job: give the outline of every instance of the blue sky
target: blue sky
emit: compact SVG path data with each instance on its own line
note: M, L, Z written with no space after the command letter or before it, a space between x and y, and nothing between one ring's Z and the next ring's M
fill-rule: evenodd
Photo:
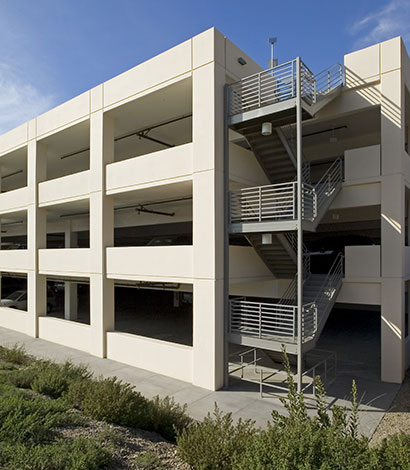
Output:
M410 0L395 0L295 1L260 0L256 2L240 0L199 1L195 0L0 0L0 133L9 129L193 36L214 25L264 67L270 55L268 41L269 36L278 36L276 55L281 63L299 55L315 73L329 65L342 60L345 53L399 35L410 45Z

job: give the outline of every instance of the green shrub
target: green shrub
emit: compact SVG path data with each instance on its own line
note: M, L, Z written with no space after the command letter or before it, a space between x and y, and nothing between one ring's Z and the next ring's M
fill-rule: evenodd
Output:
M16 344L11 348L7 348L0 346L0 360L14 364L19 365L25 365L33 361L33 358L25 352L24 346L19 346Z
M151 452L143 452L136 455L133 460L133 467L139 470L161 470L165 468L160 459L157 455Z
M105 468L112 463L112 450L102 447L94 440L78 437L69 442L61 440L48 445L29 447L22 445L16 447L9 451L10 454L6 466L7 470L95 470Z
M43 361L36 364L33 368L36 371L30 387L35 391L55 398L60 397L68 390L70 383L87 379L88 379L92 376L87 367L80 365L75 365L68 361L63 364L59 364L48 361Z
M387 439L384 439L377 450L379 465L381 470L408 470L410 467L410 434L400 433L388 437Z
M154 399L149 402L149 411L148 424L149 430L157 432L167 439L174 441L178 432L181 432L191 424L192 420L186 413L186 405L182 406L176 403L173 398L167 397L161 399L158 395Z
M4 394L0 395L0 441L4 443L21 443L33 445L35 444L49 442L55 435L53 428L76 423L76 417L66 413L67 409L67 405L61 400L50 400L15 390L15 394Z
M37 370L34 364L29 366L19 369L11 371L6 374L4 374L8 381L13 385L18 388L22 388L27 389L31 388L33 382L37 374Z
M267 431L263 431L253 436L243 453L236 453L233 470L243 470L251 468L255 470L275 470L279 468L289 470L315 469L350 470L370 470L375 468L376 459L373 453L369 448L367 439L363 437L358 438L358 412L357 391L354 381L352 389L352 410L349 416L345 409L335 406L329 411L326 402L326 395L320 380L316 379L317 394L316 399L317 416L309 416L303 394L297 392L287 357L284 354L284 363L288 376L287 380L289 389L287 398L281 400L287 412L284 416L275 411L272 412L272 421L269 425Z
M62 364L58 364L54 362L46 360L32 361L28 366L15 370L13 370L7 373L7 378L10 383L19 388L30 388L39 393L55 398L61 397L63 393L67 391L70 383L74 381L79 381L89 379L92 375L86 366L79 365L75 365L68 361Z
M95 419L126 426L134 427L147 428L149 415L149 402L139 393L134 391L133 387L120 381L114 377L104 379L79 381L71 383L65 396L67 401L80 409L87 415Z
M202 422L192 424L190 427L177 434L178 455L196 470L227 470L232 468L232 464L237 454L242 454L255 432L254 422L250 420L244 421L240 419L235 425L231 413L223 414L215 403L215 409L212 416L209 412Z

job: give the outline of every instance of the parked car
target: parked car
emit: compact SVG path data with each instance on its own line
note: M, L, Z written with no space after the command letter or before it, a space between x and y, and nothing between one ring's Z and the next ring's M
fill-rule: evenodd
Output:
M17 290L0 300L0 306L26 311L27 309L27 290ZM53 307L55 302L53 297L48 297L47 304L47 314L51 311Z
M184 245L192 245L192 235L181 234L183 235L167 235L155 237L150 240L147 244L147 246L161 246Z
M0 300L0 305L4 307L12 308L22 310L27 310L27 291L23 290L16 290L5 298Z

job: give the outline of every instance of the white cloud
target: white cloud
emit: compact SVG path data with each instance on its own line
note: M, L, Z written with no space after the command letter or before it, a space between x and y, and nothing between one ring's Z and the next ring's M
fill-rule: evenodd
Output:
M1 134L33 118L39 114L49 109L55 104L55 98L51 95L44 94L34 87L16 68L9 64L5 63L0 63L0 134Z
M352 36L355 37L355 48L363 47L389 39L396 36L402 36L405 41L410 39L410 0L390 0L385 6L367 15L363 18L357 21L349 28Z

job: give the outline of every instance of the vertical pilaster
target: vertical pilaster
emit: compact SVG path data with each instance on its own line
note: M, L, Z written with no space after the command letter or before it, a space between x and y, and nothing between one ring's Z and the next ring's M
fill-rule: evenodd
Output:
M212 62L193 71L193 145L194 149L193 198L193 254L194 262L193 355L193 384L215 391L224 385L224 293L223 289L224 265L224 164L223 160L224 144L224 96L225 70L217 64Z
M403 171L403 153L405 136L403 108L404 103L402 89L401 69L397 69L381 74L381 151L382 161L381 208L382 279L381 320L381 377L383 381L400 383L404 376L405 351L404 346L404 305L405 291L404 276L405 216L405 191Z
M46 315L47 294L46 293L46 276L39 275L38 258L38 250L46 247L46 210L38 208L38 184L46 179L47 160L46 149L42 143L31 140L28 145L28 188L31 203L28 208L27 219L27 247L30 262L27 277L28 303L27 310L32 316L32 324L31 333L34 337L38 337L38 317Z
M78 294L77 283L68 281L64 282L64 318L73 321L77 319L78 311ZM72 231L72 225L71 221L66 222L65 235L65 248L73 248L77 247L77 233Z
M101 357L106 357L106 332L114 329L114 281L106 279L106 247L113 246L113 199L105 195L105 186L106 164L114 162L114 124L111 118L99 111L91 115L90 124L90 174L92 187L90 193L90 253L91 257L90 292L90 321L93 332L93 343L91 347L91 353Z

